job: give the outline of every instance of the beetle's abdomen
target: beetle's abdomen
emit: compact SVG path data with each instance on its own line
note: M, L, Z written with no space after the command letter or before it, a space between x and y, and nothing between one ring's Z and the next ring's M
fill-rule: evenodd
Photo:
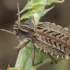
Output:
M70 34L68 29L66 28L62 28L61 26L50 23L45 22L47 23L43 24L39 25L40 26L36 29L36 33L34 35L34 39L32 40L36 47L40 48L42 50L47 53L50 53L52 55L53 54L57 56L61 56L63 59L63 57L67 59L70 57Z
M62 51L51 46L43 42L42 42L35 37L34 38L32 41L32 42L35 46L41 50L42 50L47 53L51 53L49 54L54 55L58 57L59 56L63 58L66 57L65 53Z

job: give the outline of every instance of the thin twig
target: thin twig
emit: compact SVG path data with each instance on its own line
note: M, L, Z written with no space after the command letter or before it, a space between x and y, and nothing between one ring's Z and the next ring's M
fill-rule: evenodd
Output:
M35 24L39 24L38 23L43 13L45 6L44 6L40 9L42 10L38 13L34 13ZM47 3L47 0L43 0L45 1L41 0L44 4Z

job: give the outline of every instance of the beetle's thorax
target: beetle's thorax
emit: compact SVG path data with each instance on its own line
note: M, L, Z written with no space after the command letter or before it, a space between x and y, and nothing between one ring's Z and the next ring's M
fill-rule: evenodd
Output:
M16 21L13 27L15 34L19 36L20 38L21 39L30 38L33 33L34 33L34 29L28 24L26 23L22 23L22 21L19 25L18 21Z

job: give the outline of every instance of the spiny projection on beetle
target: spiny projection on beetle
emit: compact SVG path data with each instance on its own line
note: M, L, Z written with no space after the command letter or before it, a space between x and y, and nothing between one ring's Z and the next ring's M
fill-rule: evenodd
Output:
M56 63L56 62L53 58L53 57L50 56L53 55L57 56L57 58L60 57L64 58L69 59L70 55L70 43L69 45L70 41L70 30L69 32L68 28L63 28L62 26L54 24L55 23L46 22L42 22L42 24L34 25L35 24L34 21L33 17L29 18L28 20L24 22L20 22L20 21L19 6L18 9L18 19L14 25L13 26L14 31L13 32L7 31L7 32L15 34L17 36L19 36L19 40L23 41L24 40L26 39L28 41L24 43L24 47L25 46L30 42L37 48L40 48L38 49L42 50L49 55L50 58L53 59L54 62ZM1 29L0 30L5 31L7 30Z

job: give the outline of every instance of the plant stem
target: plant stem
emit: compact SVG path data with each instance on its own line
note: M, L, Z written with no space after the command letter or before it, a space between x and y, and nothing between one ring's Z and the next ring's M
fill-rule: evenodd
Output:
M34 16L35 24L39 24L38 23L43 13L45 6L43 6L42 8L41 6L41 11L37 13L34 13ZM47 2L47 0L41 0L42 3L46 4Z

